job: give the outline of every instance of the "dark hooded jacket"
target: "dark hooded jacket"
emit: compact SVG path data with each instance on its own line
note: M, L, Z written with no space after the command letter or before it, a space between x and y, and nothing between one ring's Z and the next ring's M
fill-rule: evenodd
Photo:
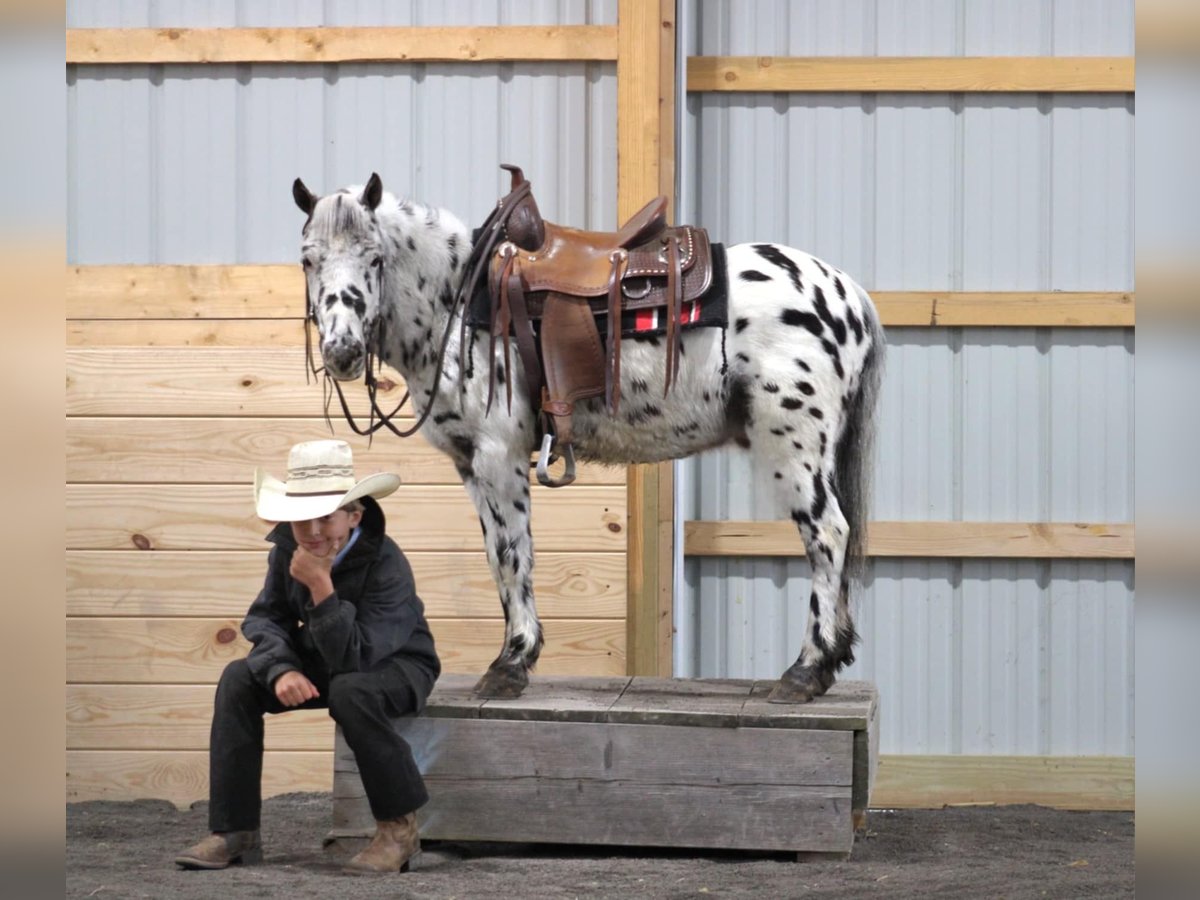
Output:
M429 677L430 687L440 673L440 664L409 563L397 544L386 535L383 511L374 499L366 496L358 539L331 573L335 594L314 607L306 587L293 579L288 570L297 545L289 523L281 523L266 537L272 544L265 583L242 624L242 633L253 645L246 661L253 675L269 690L279 676L290 670L307 671L313 664L324 668L324 678L348 672L369 672L394 663L418 668Z

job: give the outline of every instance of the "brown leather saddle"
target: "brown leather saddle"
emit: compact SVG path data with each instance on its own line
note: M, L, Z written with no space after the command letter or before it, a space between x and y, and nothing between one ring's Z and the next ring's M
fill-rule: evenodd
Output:
M623 312L658 308L665 320L666 365L664 397L678 374L683 306L708 292L713 276L712 252L706 230L692 226L667 226L665 195L652 200L615 232L591 232L564 227L544 220L520 167L503 165L512 174L511 188L482 229L471 257L480 269L485 263L490 309L490 356L498 339L503 342L507 356L511 339L516 342L532 406L540 415L543 437L537 468L540 483L554 487L570 484L575 478L572 419L575 402L604 395L608 412L617 413L620 402L620 350ZM548 469L553 449L565 458L565 474L553 479ZM495 368L489 374L488 409L494 399ZM504 371L505 390L511 407L511 374ZM602 318L607 340L602 340L598 320ZM474 281L483 273L468 273Z

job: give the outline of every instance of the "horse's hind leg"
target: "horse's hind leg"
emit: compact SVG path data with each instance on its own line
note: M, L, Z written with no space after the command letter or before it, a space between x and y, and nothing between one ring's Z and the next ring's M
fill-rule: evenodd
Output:
M798 527L813 571L806 630L798 658L783 674L768 698L773 702L804 703L824 694L834 683L837 669L853 660L852 647L856 637L848 602L848 582L845 565L849 528L827 474L822 468L810 473L805 469L799 484L793 485L793 502L791 515Z
M505 637L501 651L475 687L477 696L498 699L519 697L528 682L528 671L537 662L543 643L542 629L536 613L532 580L533 550L530 528L529 460L518 455L497 455L485 459L483 454L476 453L470 468L461 471L465 486L479 513L490 568L498 589L505 617Z
M813 571L806 630L798 659L784 673L768 698L774 702L804 703L825 693L835 680L836 670L853 659L851 648L856 638L849 608L846 557L849 544L849 526L840 505L833 475L834 455L829 445L824 415L768 382L756 397L750 426L751 448L784 499L791 518L796 523Z

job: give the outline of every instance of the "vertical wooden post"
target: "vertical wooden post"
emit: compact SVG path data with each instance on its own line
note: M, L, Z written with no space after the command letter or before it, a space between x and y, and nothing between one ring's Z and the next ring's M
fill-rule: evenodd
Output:
M623 221L653 196L664 193L671 199L673 220L674 180L675 0L620 0L618 11L617 108L618 122L618 218ZM627 566L628 588L627 625L627 670L628 674L670 676L672 672L673 530L673 470L670 463L629 467L627 477Z

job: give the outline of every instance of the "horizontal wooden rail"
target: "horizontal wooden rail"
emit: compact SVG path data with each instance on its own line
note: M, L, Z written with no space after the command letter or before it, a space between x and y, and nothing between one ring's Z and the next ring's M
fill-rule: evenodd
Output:
M423 62L582 61L615 61L617 54L617 26L584 25L578 26L216 28L137 28L67 29L66 34L66 63L72 64Z
M252 339L259 346L302 346L303 282L298 265L270 265L154 265L68 266L66 276L67 340L74 346L246 346ZM1019 292L891 291L871 291L884 326L932 326L1132 327L1135 323L1135 294L1128 291L1097 292L1035 291ZM263 320L237 326L225 320ZM279 320L294 320L285 328ZM147 320L172 320L161 324Z
M242 616L223 618L198 617L190 618L67 618L65 626L66 679L68 683L216 684L227 663L245 657L251 646L239 632ZM621 619L557 619L544 621L546 646L537 664L540 675L622 675L625 670L625 622ZM477 673L485 670L504 640L504 619L499 614L490 619L429 619L444 672Z
M1133 92L1135 85L1134 57L828 57L700 56L688 58L687 89L692 92L740 91L799 92Z
M946 805L979 805L1034 804L1065 809L1132 810L1134 801L1134 766L1132 757L1079 756L1075 757L1019 756L886 755L882 755L871 801L872 808L939 808ZM202 745L191 749L140 748L151 741L139 734L119 749L67 748L66 801L154 799L170 800L182 808L208 797L207 751ZM290 743L315 744L315 738L290 739L284 728L298 728L301 720L322 738L331 730L324 713L306 718L304 711L271 718L266 730L268 746L264 767L263 796L296 791L331 791L333 772L333 751L273 749ZM206 739L207 731L200 725L193 728ZM172 726L171 735L183 730Z
M99 550L65 551L66 613L73 617L167 618L205 615L241 618L262 587L269 544L263 540L261 549L220 551L190 550L173 551ZM591 550L543 551L539 548L533 579L539 614L545 619L623 619L626 614L626 575L623 548L608 552ZM477 550L453 551L421 551L408 549L406 553L429 618L500 619L502 611L485 553Z
M1018 523L924 521L920 522L871 522L868 529L868 555L872 557L1134 559L1134 524ZM689 521L685 523L685 556L748 557L797 557L806 555L795 525L789 521Z
M1074 810L1134 810L1134 757L1123 756L884 755L880 757L878 776L872 791L872 808L939 808L943 806L1033 804Z

